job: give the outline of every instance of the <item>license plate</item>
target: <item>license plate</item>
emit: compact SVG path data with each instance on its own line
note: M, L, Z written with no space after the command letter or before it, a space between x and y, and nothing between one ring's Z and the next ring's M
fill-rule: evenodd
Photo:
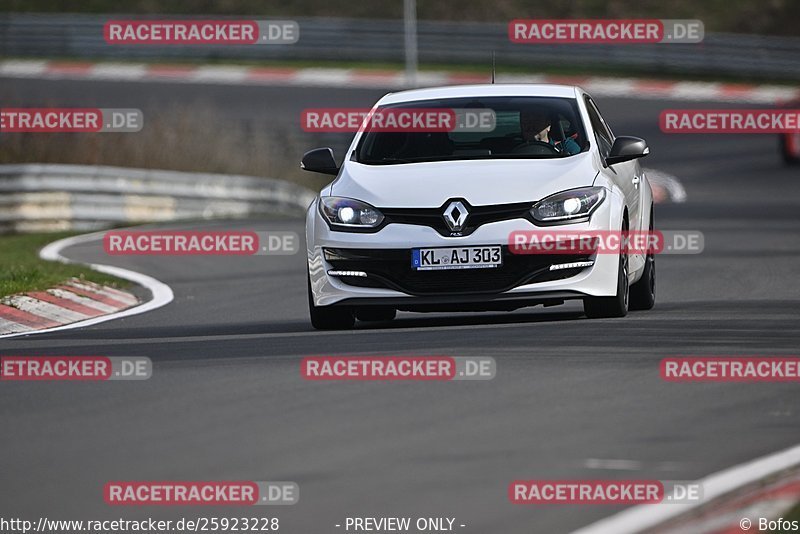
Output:
M502 265L502 246L473 246L468 247L412 249L412 269L421 270L466 269L477 268L495 268Z

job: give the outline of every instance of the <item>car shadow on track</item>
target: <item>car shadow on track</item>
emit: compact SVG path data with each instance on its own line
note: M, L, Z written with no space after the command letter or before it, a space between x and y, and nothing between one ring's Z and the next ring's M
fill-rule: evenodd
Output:
M299 321L274 322L269 323L262 322L244 322L238 323L164 326L160 327L149 326L112 328L107 326L102 328L86 328L64 332L55 332L51 334L42 334L42 339L46 336L77 337L84 339L151 339L184 337L189 338L240 335L244 336L253 335L279 333L298 333L313 330L309 322Z
M232 324L209 324L154 327L122 327L112 328L107 325L41 335L40 339L77 338L89 340L108 339L130 340L141 339L154 340L168 338L208 338L230 336L254 336L276 334L317 333L324 335L335 333L343 333L349 331L320 331L313 329L308 320L295 321L267 322L252 322ZM479 325L525 324L572 321L585 317L581 311L560 311L551 313L509 312L500 313L494 312L449 315L435 314L403 314L393 321L368 322L358 322L352 331L393 330Z
M560 312L540 313L521 312L513 313L476 313L449 315L404 314L392 321L370 322L357 322L355 330L395 329L481 325L489 325L556 322L580 319L585 317L582 311L558 311Z

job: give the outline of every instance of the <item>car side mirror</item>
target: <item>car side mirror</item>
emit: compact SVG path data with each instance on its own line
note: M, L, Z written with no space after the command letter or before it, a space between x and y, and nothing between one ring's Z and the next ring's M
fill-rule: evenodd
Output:
M635 137L621 136L616 138L611 149L609 154L606 158L606 164L611 165L637 159L648 155L650 151L645 140Z
M339 167L335 163L333 149L326 147L314 149L305 153L302 158L300 166L303 170L333 175L337 175L339 171Z

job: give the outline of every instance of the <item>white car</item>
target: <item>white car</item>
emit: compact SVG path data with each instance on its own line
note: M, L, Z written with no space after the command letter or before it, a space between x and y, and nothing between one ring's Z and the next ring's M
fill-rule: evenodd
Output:
M651 309L655 300L655 261L652 252L604 254L518 254L509 249L509 235L527 230L646 231L653 228L653 199L651 189L637 159L650 153L644 139L614 136L591 97L577 86L492 84L421 89L388 94L376 103L374 110L423 109L492 109L495 119L491 131L388 131L363 128L355 136L340 167L329 147L306 152L300 166L306 170L334 175L336 179L322 190L307 211L308 292L311 323L318 329L351 329L356 321L389 321L398 311L466 311L511 310L526 306L562 304L565 300L581 299L588 317L622 317L631 309Z

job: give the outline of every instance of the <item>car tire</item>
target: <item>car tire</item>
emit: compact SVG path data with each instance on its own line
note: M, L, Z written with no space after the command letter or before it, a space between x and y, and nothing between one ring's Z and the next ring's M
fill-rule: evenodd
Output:
M589 318L606 318L623 317L627 315L629 300L628 263L628 254L622 253L620 255L617 282L617 292L615 296L609 297L588 297L583 300L584 306L584 313Z
M317 306L314 304L310 281L310 276L307 280L308 300L309 314L312 325L315 329L322 330L340 330L353 329L355 322L355 317L352 309L344 306Z
M656 277L655 254L651 249L646 256L644 270L642 276L639 281L632 285L630 289L629 306L629 310L649 310L654 307L656 294ZM651 206L651 220L649 230L652 234L654 228L652 212Z
M645 267L641 279L630 287L629 310L649 310L653 308L655 303L655 286L656 282L655 277L655 254L649 253L645 260Z
M397 310L395 308L380 306L373 307L364 307L356 308L355 313L355 317L360 321L370 322L391 321L396 317Z

